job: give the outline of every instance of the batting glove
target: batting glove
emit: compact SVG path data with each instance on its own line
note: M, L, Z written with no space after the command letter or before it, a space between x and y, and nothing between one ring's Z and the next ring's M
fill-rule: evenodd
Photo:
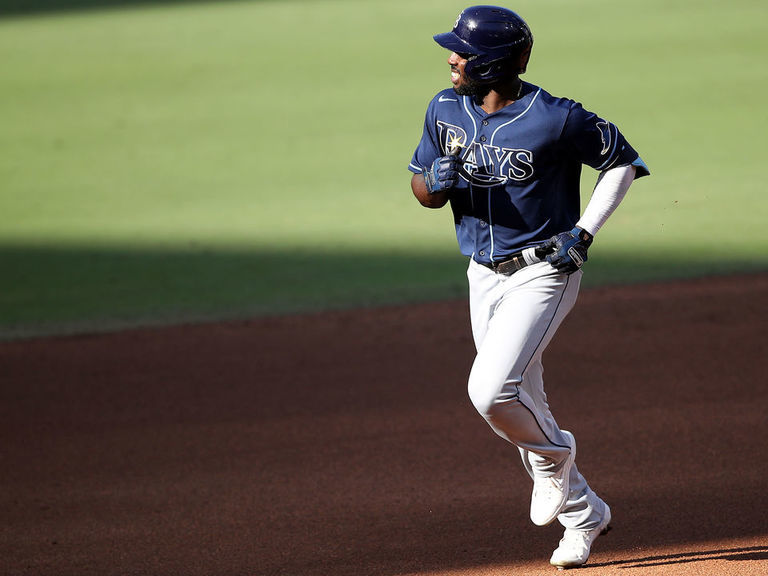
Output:
M449 155L437 158L429 169L423 168L422 173L423 173L427 188L429 194L434 194L448 190L454 187L458 182L460 165L461 161L457 155Z
M558 234L549 240L548 245L551 252L546 258L549 263L561 273L570 274L580 269L587 260L587 251L593 240L593 236L585 230L575 227L571 231Z

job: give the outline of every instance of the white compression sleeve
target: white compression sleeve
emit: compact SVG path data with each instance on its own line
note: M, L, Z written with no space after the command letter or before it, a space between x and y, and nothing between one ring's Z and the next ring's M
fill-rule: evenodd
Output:
M635 177L636 168L632 165L627 165L614 168L601 173L590 200L582 216L575 226L585 230L594 236L622 201Z

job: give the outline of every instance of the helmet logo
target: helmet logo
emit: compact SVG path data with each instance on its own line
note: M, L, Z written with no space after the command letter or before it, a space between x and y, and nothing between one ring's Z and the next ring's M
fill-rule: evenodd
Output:
M464 12L463 10L457 17L453 27L454 29L458 27L459 23Z

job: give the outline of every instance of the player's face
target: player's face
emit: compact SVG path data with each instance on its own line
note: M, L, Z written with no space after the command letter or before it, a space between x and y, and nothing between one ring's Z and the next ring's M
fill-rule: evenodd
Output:
M452 52L449 57L448 62L451 68L451 82L456 93L460 95L467 95L476 94L478 85L468 77L465 72L465 67L468 61L467 56Z

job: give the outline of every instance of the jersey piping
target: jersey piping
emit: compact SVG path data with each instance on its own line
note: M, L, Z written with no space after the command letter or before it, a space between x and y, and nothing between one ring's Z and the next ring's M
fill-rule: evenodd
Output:
M529 104L524 111L514 118L503 124L497 127L492 134L490 141L491 145L493 145L494 138L498 131L503 128L514 122L526 114L531 108L536 100L538 96L541 91L541 88L539 88Z

